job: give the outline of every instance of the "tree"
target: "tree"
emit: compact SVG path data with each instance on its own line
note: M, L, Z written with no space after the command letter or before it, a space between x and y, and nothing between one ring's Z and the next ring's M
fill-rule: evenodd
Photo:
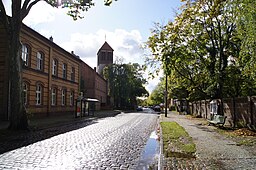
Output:
M227 69L229 65L229 60L233 58L238 58L240 47L239 39L236 38L236 24L232 22L235 17L232 9L232 5L226 1L212 0L204 0L198 1L188 0L184 0L185 3L181 9L181 13L176 17L174 21L153 31L153 35L149 38L148 45L156 59L160 60L168 72L176 75L174 81L182 81L178 79L180 78L187 80L183 82L189 94L192 98L198 98L192 95L196 93L200 98L222 98L224 89L225 81L227 77Z
M256 9L255 11L256 5L256 1L254 0L235 0L230 2L234 4L233 6L236 16L237 16L234 20L234 21L237 25L238 31L238 37L242 40L241 45L241 50L240 54L241 58L241 62L244 64L244 68L243 73L253 79L255 79L256 77L255 71L256 66L255 62L256 58L256 21L255 23L256 17Z
M6 31L8 39L8 48L9 62L8 60L9 66L9 75L10 79L9 83L10 89L10 124L9 129L27 129L28 125L27 120L26 110L22 100L22 78L21 76L22 68L20 56L20 48L21 46L19 38L21 28L23 19L28 15L32 7L40 1L44 1L53 7L58 7L69 8L68 14L75 19L81 18L81 11L86 11L94 5L90 0L60 0L62 1L56 0L12 0L11 7L11 18L7 15L5 7L2 0L0 2L0 21L3 25ZM106 6L112 4L112 0L104 0Z
M116 108L129 109L133 109L136 104L137 106L136 99L138 97L143 97L148 95L148 93L143 85L147 82L146 81L143 77L142 67L139 64L136 63L132 64L114 64L109 66L104 69L104 77L108 80L109 84L109 94L114 100L114 107Z
M148 105L152 106L155 105L159 105L160 103L164 103L164 96L165 86L165 82L164 78L161 78L160 81L150 95L147 100Z

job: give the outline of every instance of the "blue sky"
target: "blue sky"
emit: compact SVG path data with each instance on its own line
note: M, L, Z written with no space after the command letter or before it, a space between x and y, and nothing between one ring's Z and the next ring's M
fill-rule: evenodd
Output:
M150 35L150 30L154 27L154 23L158 22L165 25L169 20L173 20L175 12L181 5L180 0L122 0L114 1L110 7L102 5L104 0L94 0L95 4L89 11L83 13L85 18L75 21L66 14L66 9L61 9L53 8L44 2L43 1L36 4L32 9L28 16L25 18L24 23L44 36L48 38L52 36L55 42L67 51L74 51L85 62L93 68L97 65L96 55L99 49L105 40L111 45L114 50L114 58L122 58L124 64L129 62L143 64L145 52L140 48ZM148 80L147 89L150 93L159 81L156 79L154 80ZM8 11L10 7L10 0L3 0Z

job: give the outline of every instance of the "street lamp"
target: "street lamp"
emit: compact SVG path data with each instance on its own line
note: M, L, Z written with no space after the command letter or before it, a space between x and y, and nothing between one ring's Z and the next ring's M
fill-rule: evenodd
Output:
M168 88L167 84L168 80L167 82L168 78L168 76L166 73L166 77L165 90L165 94L164 92L165 98L165 117L167 117L167 104L168 92L167 88Z

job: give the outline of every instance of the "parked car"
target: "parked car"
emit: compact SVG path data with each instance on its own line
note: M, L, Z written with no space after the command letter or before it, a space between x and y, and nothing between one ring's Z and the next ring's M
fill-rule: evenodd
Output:
M136 110L139 111L143 111L143 107L142 106L138 106Z
M159 105L158 105L154 107L154 111L157 112L161 112L161 109Z

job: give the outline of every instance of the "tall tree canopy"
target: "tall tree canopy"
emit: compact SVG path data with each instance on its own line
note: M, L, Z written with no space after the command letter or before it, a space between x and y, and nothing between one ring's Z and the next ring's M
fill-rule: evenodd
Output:
M246 91L253 81L245 75L241 75L243 68L249 61L242 62L242 57L240 53L242 37L238 36L237 27L237 18L235 10L236 5L235 1L229 0L225 1L215 0L183 0L184 4L181 9L181 13L177 15L174 21L170 22L166 25L158 27L152 31L152 34L149 38L147 44L153 55L155 60L161 61L164 69L172 78L172 83L176 84L176 89L186 89L186 93L189 99L220 98L231 96L235 96L244 95L243 91Z
M108 80L109 88L109 94L114 100L114 107L116 108L129 109L133 109L137 103L136 102L136 98L139 97L147 96L149 94L143 85L147 82L146 81L143 77L143 72L142 68L139 64L135 63L133 64L115 64L111 65L104 69L104 77Z
M10 79L9 83L10 91L10 125L9 129L25 129L28 127L26 111L24 104L23 106L22 89L22 82L21 71L22 71L20 55L20 48L21 46L19 37L23 19L28 15L32 7L40 1L44 1L53 7L61 7L69 9L68 14L75 19L81 18L81 12L86 11L91 8L93 4L91 0L11 0L11 16L7 15L5 7L2 0L0 2L0 22L5 28L8 40L9 70L9 75ZM110 5L112 2L112 0L104 0L105 5Z
M239 38L242 40L241 45L241 59L244 64L245 67L243 71L243 74L247 75L254 79L256 78L256 75L254 70L256 69L256 62L255 64L256 56L256 9L255 11L256 5L256 1L254 0L237 0L233 1L230 1L234 3L234 10L237 17L236 17L234 22L238 23L237 24Z

